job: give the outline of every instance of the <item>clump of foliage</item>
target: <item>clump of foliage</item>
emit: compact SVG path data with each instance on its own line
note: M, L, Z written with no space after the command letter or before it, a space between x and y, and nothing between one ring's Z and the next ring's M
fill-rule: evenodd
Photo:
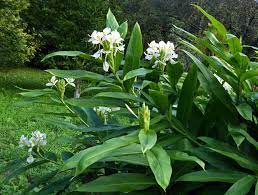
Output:
M4 181L28 169L47 163L55 163L61 167L40 178L38 178L28 187L27 192L32 190L37 186L38 193L79 192L120 194L120 192L136 192L150 194L187 194L191 193L200 194L216 193L221 194L244 194L258 192L257 181L258 164L257 153L257 113L258 103L256 86L258 73L257 62L250 57L243 53L244 46L239 38L228 32L223 24L207 13L200 6L194 6L210 20L210 27L199 37L177 27L176 30L188 37L180 42L186 49L182 50L191 60L188 72L184 72L183 64L178 61L174 46L171 42L151 42L145 54L146 60L142 60L143 51L142 36L140 26L136 23L132 31L129 43L126 50L123 41L127 33L127 22L119 24L110 10L107 15L106 28L102 31L94 31L91 36L91 41L98 50L92 55L77 51L51 53L45 59L56 56L74 56L93 61L97 65L101 65L106 72L104 75L81 70L46 70L53 76L47 85L53 87L41 90L27 91L20 93L26 97L34 97L45 96L50 97L48 103L63 106L70 112L62 113L50 113L51 117L44 119L50 123L69 129L83 132L80 137L69 138L74 144L74 151L64 151L61 157L54 153L45 152L41 146L31 151L36 160L28 165L13 163L6 169ZM66 92L68 88L74 86L74 79L83 79L91 82L88 87L83 90L80 98L70 98Z
M25 32L26 28L26 23L24 23L20 16L21 12L23 12L27 8L29 4L29 0L0 0L0 40L1 44L0 47L0 51L1 65L9 66L22 65L30 60L34 56L36 45L33 39L32 35Z

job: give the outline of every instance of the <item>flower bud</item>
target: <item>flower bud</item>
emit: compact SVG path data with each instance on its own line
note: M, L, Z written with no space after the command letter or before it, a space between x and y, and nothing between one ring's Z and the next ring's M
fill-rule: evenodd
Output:
M57 88L60 92L62 100L64 97L66 83L64 79L60 79L62 80L59 80L57 84Z
M150 123L150 111L148 107L149 106L144 105L146 104L144 103L141 108L140 108L138 112L139 120L140 127L146 131L150 130L149 129Z

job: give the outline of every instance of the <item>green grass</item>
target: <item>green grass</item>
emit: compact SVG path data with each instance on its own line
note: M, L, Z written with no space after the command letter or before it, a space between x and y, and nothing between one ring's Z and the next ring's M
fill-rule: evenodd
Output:
M57 140L64 136L66 137L75 135L75 133L67 130L63 130L46 124L46 123L35 120L38 115L35 111L40 110L46 110L61 109L46 105L40 105L30 104L22 107L20 103L23 99L19 94L20 90L16 86L21 87L19 88L34 89L43 88L50 76L45 71L26 68L19 68L15 69L5 69L0 71L0 140L0 170L4 168L5 165L13 159L20 157L26 156L26 152L18 148L18 143L19 139L22 134L28 135L36 129L47 134L47 139L48 143L45 150L61 153L61 150L69 149L70 145L61 143ZM35 169L14 179L12 179L10 183L0 186L0 194L19 194L22 190L28 186L31 177L42 174L45 169Z

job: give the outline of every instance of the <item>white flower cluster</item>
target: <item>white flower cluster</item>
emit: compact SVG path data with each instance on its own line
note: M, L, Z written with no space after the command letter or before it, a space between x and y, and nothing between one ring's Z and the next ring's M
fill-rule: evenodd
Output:
M58 79L54 76L52 76L50 80L46 85L46 86L51 87L56 86L56 85L58 81ZM66 85L70 85L74 87L75 87L75 82L74 84L75 79L71 78L64 78L65 82L66 80Z
M103 55L104 56L104 60L103 67L104 71L108 72L110 65L107 61L107 56L110 54L115 56L117 53L118 52L123 52L125 48L125 46L123 43L124 39L123 39L118 31L113 31L109 28L105 28L103 31L103 32L94 31L90 36L89 43L90 41L93 45L97 45L99 46L99 50L94 54L92 56L97 59L103 59Z
M93 110L101 117L103 117L105 123L107 123L108 118L111 112L118 111L120 110L120 107L117 107L113 108L98 106L100 107L94 107Z
M174 60L174 59L178 58L178 56L175 52L175 49L174 44L169 41L166 43L163 41L159 41L161 42L157 43L154 41L153 41L147 45L149 45L145 53L145 59L152 61L152 60L155 61L153 68L157 67L159 63L165 66L167 62L171 62L171 64Z
M20 137L19 146L20 148L25 147L29 148L28 151L29 155L27 159L27 162L30 163L34 162L34 157L32 155L32 151L34 147L39 147L43 146L47 144L46 135L46 134L40 132L40 131L37 130L33 132L32 131L31 138L29 138L23 135Z
M232 89L232 88L228 83L218 76L219 75L214 74L214 75L218 81L222 84L223 84L224 89L227 91L231 91Z

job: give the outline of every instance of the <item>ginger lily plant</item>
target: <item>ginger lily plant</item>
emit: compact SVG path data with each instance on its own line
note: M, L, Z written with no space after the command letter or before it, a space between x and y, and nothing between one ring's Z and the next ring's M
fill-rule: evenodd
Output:
M204 32L204 36L198 37L176 27L174 28L188 38L181 41L181 49L193 62L188 65L189 69L186 73L182 64L176 60L178 56L172 42L151 42L145 53L146 61L142 60L143 47L140 27L137 23L134 27L126 51L123 41L127 33L127 21L120 25L110 10L107 15L107 26L102 32L94 31L90 37L90 42L98 47L98 51L92 55L77 51L66 51L49 54L45 59L56 56L72 56L94 61L98 65L102 66L106 73L102 75L92 72L81 70L68 71L64 70L46 70L53 76L48 86L57 86L55 88L24 92L20 93L26 97L48 96L51 103L62 105L70 112L58 117L54 115L43 120L63 128L82 132L81 136L76 138L76 146L73 151L64 151L61 164L53 171L30 185L27 191L32 190L36 185L41 193L79 192L86 193L107 193L118 194L131 192L141 194L206 194L210 193L223 194L248 194L258 190L257 179L258 175L257 140L257 114L258 98L253 86L257 84L258 64L243 53L244 47L240 39L233 35L228 33L223 25L212 16L199 7L194 6L199 10L211 21L210 29ZM73 86L73 79L83 79L93 83L84 89L80 98L69 98L66 92L67 83ZM60 163L56 154L43 153L43 161L37 160L28 166L19 165L18 170L26 170L44 163ZM14 176L7 170L7 179ZM71 122L63 121L70 116ZM23 144L24 137L20 140Z

